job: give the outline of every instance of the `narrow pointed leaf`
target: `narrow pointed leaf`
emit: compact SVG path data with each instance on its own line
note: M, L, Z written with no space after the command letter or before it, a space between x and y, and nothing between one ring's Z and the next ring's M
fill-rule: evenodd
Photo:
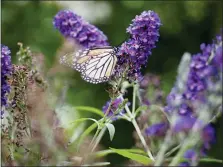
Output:
M132 153L128 151L125 149L119 149L109 148L112 150L116 153L123 156L128 158L137 162L145 165L149 165L150 164L154 162L149 158L143 155L138 154L134 153Z
M104 150L96 152L95 152L93 156L97 157L98 158L106 156L109 154L115 153L116 152L110 149L106 149L108 150ZM127 151L128 152L140 154L145 155L147 155L145 151L140 149L121 149Z
M72 122L71 121L71 125L73 123L82 122L88 120L94 121L98 126L99 127L100 126L97 120L90 118L81 118L76 120Z
M87 106L78 106L74 108L77 110L86 111L87 111L98 115L102 117L104 116L104 113L100 110L96 108Z

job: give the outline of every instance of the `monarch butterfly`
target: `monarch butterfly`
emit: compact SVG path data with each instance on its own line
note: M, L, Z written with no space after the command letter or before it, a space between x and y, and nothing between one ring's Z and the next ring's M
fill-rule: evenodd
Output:
M81 50L77 52L69 53L65 55L60 58L60 63L61 63L70 67L80 72L83 79L88 82L96 84L99 83L108 81L110 77L114 72L114 68L116 64L117 60L116 54L118 50L117 48L109 46L104 46L106 47L97 47L89 49Z

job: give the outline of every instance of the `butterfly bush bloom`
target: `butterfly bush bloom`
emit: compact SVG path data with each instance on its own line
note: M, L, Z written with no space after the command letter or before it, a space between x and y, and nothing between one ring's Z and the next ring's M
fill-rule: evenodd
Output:
M190 166L192 162L197 160L199 152L199 157L206 156L206 152L215 141L216 140L215 133L215 129L206 121L210 121L211 118L216 115L215 109L221 106L222 87L222 42L222 38L220 34L212 44L200 44L201 53L196 54L191 57L184 56L181 62L178 70L178 74L177 81L175 85L172 89L170 93L167 97L167 106L165 107L165 111L169 116L175 118L171 125L172 127L173 134L176 134L180 132L189 133L193 128L196 123L196 127L200 129L200 133L201 143L200 147L195 150L194 148L185 152L184 158L191 160L188 162L183 162L178 165L181 166ZM161 123L152 125L146 129L145 133L149 136L163 136L158 132L167 132L166 128L162 122ZM208 112L208 120L201 120L199 116L206 114L202 112ZM199 107L205 106L207 107L206 111L203 111L202 108L198 108Z
M118 56L118 60L117 71L120 72L120 67L123 68L123 65L128 65L128 77L133 80L137 79L141 77L140 69L144 66L146 66L148 59L149 55L151 55L151 51L154 47L155 49L155 44L158 40L159 36L159 29L161 25L161 22L159 16L154 12L150 10L149 11L145 11L140 14L142 15L137 16L132 20L132 24L127 28L127 33L131 34L130 35L130 38L126 41L119 47L119 51L117 55Z
M222 68L220 64L216 62L216 59L222 59L222 42L218 39L222 39L218 37L216 41L215 40L213 44L204 45L206 44L201 44L200 48L202 52L194 55L192 58L190 65L190 69L187 82L186 84L186 88L182 95L180 97L183 101L183 102L178 109L178 113L184 117L186 117L182 119L187 119L187 121L181 121L182 130L183 128L182 122L188 123L185 122L190 122L193 126L193 122L195 122L194 117L195 113L193 111L192 103L196 101L196 102L203 103L207 103L208 101L207 96L206 98L207 93L214 93L209 91L211 86L213 86L218 82L222 83ZM174 96L175 95L171 93L168 100L174 99L170 96ZM222 91L221 87L218 91L218 93L222 92ZM180 126L178 126L178 129L180 129ZM184 112L181 111L184 110ZM215 57L210 57L213 56Z
M107 38L103 33L103 32L93 25L92 25L86 21L81 17L69 10L61 10L63 11L59 11L55 16L53 22L54 27L60 31L65 37L69 37L75 39L78 44L85 48L89 48L103 46L108 46Z
M205 156L207 150L210 149L210 145L214 143L215 139L215 131L213 127L209 124L203 120L199 120L198 116L204 115L206 111L207 111L209 114L208 119L210 120L216 114L215 111L216 108L221 106L221 98L222 90L221 86L222 80L222 62L218 62L222 59L222 40L221 36L217 36L216 40L214 40L212 44L200 44L201 53L196 54L192 56L189 67L189 71L185 82L181 86L179 83L174 87L170 93L167 98L167 105L165 109L168 115L172 115L176 110L176 119L173 124L173 131L175 134L179 132L190 132L196 123L196 127L200 128L200 135L202 142L202 144L199 151L201 156ZM184 157L188 159L195 158L191 154L195 155L193 151L189 150L185 152ZM189 165L190 163L186 162L182 162L179 166ZM198 108L199 107L205 106L208 108L204 111L202 111L202 108ZM179 87L183 88L180 91Z
M168 130L168 124L166 123L156 123L158 124L154 124L149 127L145 130L145 133L149 136L164 136L166 131Z
M12 71L11 56L11 52L7 46L1 45L1 106L6 106L7 108L7 95L10 91L10 86L7 81L8 77L10 76ZM1 112L1 117L4 112L2 110Z

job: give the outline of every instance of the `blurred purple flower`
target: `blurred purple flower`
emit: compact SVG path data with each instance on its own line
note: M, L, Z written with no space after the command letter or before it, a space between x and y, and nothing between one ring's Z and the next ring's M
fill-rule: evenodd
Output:
M124 71L119 67L123 68L127 68L122 66L124 64L128 66L128 74L129 80L133 80L138 79L142 76L140 71L143 66L146 66L148 59L149 55L151 55L151 50L156 47L155 46L156 41L158 41L159 35L159 28L161 24L161 22L159 16L155 12L148 10L150 11L145 11L140 14L142 15L137 16L132 20L132 24L127 28L127 32L130 34L130 38L126 41L119 47L118 58L117 72L119 73Z
M206 156L206 152L210 147L210 146L215 140L215 130L210 124L204 125L202 121L197 119L197 115L203 111L194 110L198 108L195 108L204 104L208 104L209 108L215 110L216 104L219 105L218 102L209 101L211 100L206 97L211 93L217 97L220 92L222 93L222 89L217 87L213 89L214 86L222 82L222 37L217 35L217 40L213 41L213 43L208 45L202 44L200 45L201 53L196 54L192 57L189 68L190 67L188 76L184 82L182 81L181 83L185 83L186 87L176 84L167 97L167 105L164 110L170 115L175 111L177 111L177 117L176 121L173 125L173 130L175 133L182 132L182 131L187 132L191 130L195 125L195 121L198 128L202 128L201 133L202 144L200 148L200 156ZM196 160L197 154L192 149L185 151L184 158L192 160ZM188 166L191 165L187 162L182 162L179 166ZM211 89L217 92L210 92Z
M189 167L191 165L187 162L182 162L177 166L182 167Z
M145 133L149 136L161 136L165 135L165 131L166 132L168 128L168 124L166 123L156 123L158 124L154 124L148 127L145 131Z
M167 104L169 104L165 107L166 111L170 112L170 110L176 108L172 106L172 102L176 100L176 96L181 100L181 104L178 108L178 113L182 115L182 110L185 113L189 112L189 113L193 111L193 109L186 104L188 103L192 103L195 101L206 102L205 95L207 89L210 84L208 86L208 82L214 77L219 80L223 78L221 77L222 73L222 40L221 42L222 38L220 34L213 43L208 45L202 44L200 45L201 53L195 54L192 58L190 65L190 70L188 76L188 78L186 84L186 89L182 94L178 95L174 88L173 88L171 92L167 97Z
M192 149L188 149L184 154L184 158L188 159L193 161L193 160L197 158L197 153Z
M175 133L183 131L189 131L193 126L196 121L196 118L191 116L178 116L178 119L177 119L175 124L173 126L173 130Z
M109 110L107 116L108 117L110 117L114 115L114 114L117 110L119 106L123 101L121 98L118 98L116 99L112 102L111 106L110 106L111 101L112 100L107 101L106 103L102 108L102 110L104 114L106 113L108 109L109 109ZM125 110L123 109L118 113L117 114L114 118L113 120L116 120L117 118L117 116L119 116L123 114L124 114ZM109 105L110 107L110 110L109 107Z
M207 125L206 128L205 126L202 132L202 138L204 143L204 147L205 149L209 149L210 148L210 144L213 144L214 143L216 138L215 135L215 130L211 125Z
M181 166L183 167L186 166L184 167L189 166L187 167L191 166L190 163L191 161L195 161L198 157L197 153L192 149L188 149L184 154L184 158L189 160L189 162L182 162L177 166Z
M7 80L9 76L10 76L12 71L11 56L11 52L8 47L1 44L1 106L6 106L7 108L7 93L11 92L10 91L10 85L9 85ZM1 111L1 116L3 115L4 111Z
M61 10L63 11L59 11L55 16L53 22L54 27L60 31L65 37L70 37L76 40L82 47L89 48L103 46L108 46L107 38L103 33L102 31L101 31L93 25L87 22L82 18L71 11L69 10Z
M164 100L164 92L162 90L161 86L160 77L158 75L150 73L147 73L139 83L139 87L140 87L139 91L141 99L141 103L145 105L155 104L159 104L163 102Z

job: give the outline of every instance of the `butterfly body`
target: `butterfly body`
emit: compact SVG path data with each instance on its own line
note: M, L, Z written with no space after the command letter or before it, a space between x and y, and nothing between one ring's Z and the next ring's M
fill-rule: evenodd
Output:
M114 68L116 64L117 60L116 54L118 49L108 46L104 47L100 47L82 50L79 50L78 52L65 55L61 57L60 62L80 72L81 73L81 77L88 82L96 84L99 83L108 81L110 77L114 72Z

